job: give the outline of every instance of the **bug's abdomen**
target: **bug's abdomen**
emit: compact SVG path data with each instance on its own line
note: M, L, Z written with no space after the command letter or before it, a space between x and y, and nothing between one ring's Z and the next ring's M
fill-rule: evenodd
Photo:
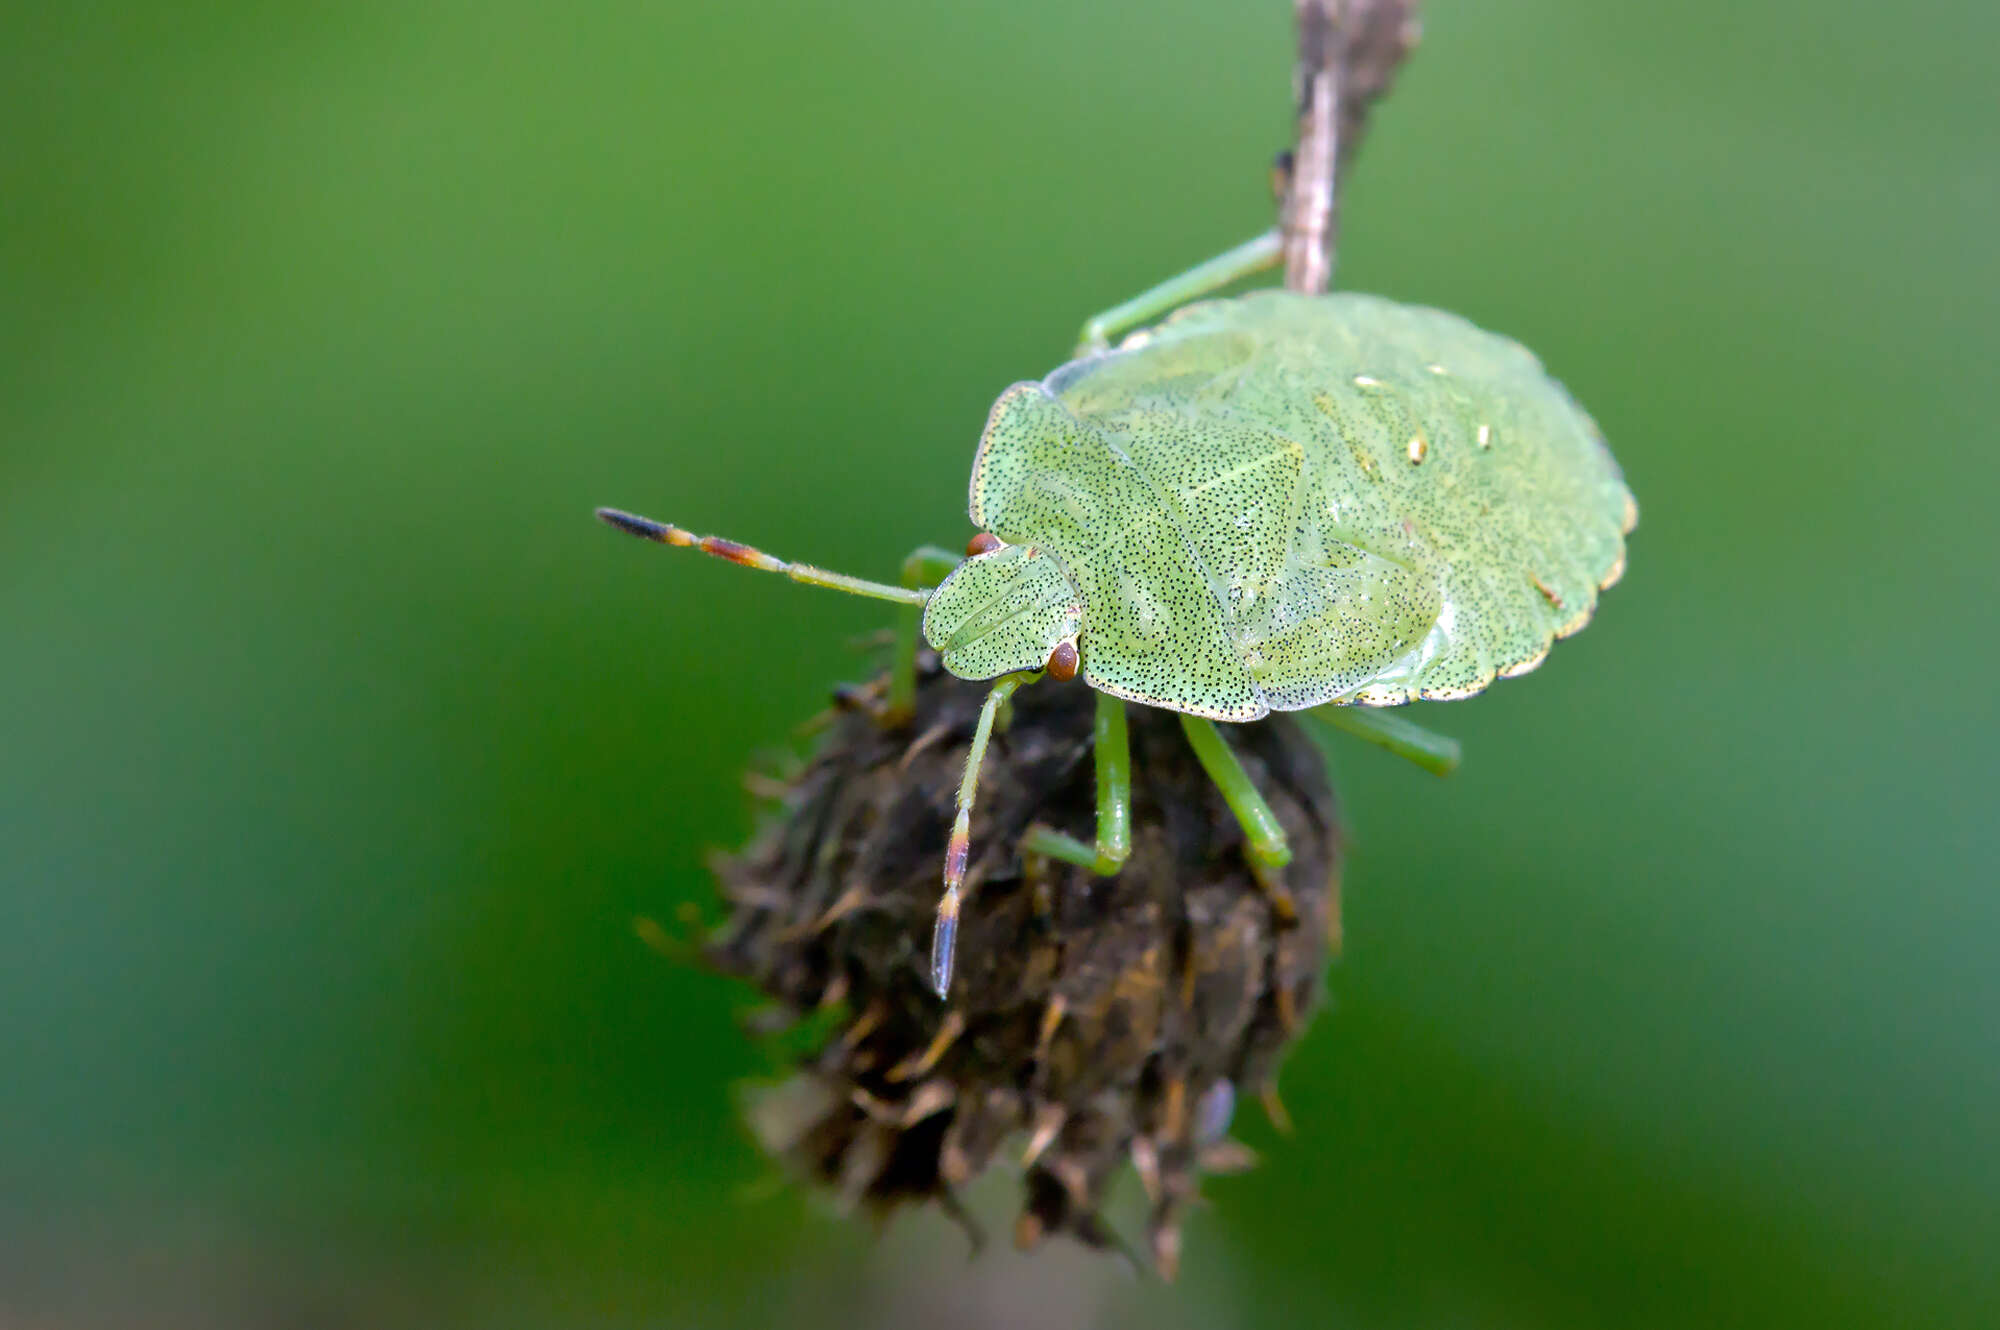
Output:
M1359 295L1308 297L1272 292L1191 307L1152 333L1130 358L1164 357L1185 364L1202 345L1258 346L1253 367L1239 364L1172 402L1153 397L1151 409L1250 428L1302 453L1299 496L1283 525L1287 542L1261 621L1236 617L1232 631L1247 648L1271 625L1292 624L1293 664L1259 680L1273 708L1290 709L1332 700L1384 703L1471 695L1499 676L1534 668L1553 641L1587 623L1600 589L1617 578L1633 510L1629 493L1590 419L1524 348L1448 314ZM1359 683L1345 666L1406 636L1415 625L1418 638ZM1249 508L1238 514L1241 531L1267 531L1270 514ZM1138 362L1120 370L1128 381L1141 377ZM1312 624L1330 642L1315 651Z
M1623 564L1623 539L1636 510L1591 420L1525 349L1448 314L1359 295L1302 296L1271 292L1191 306L1112 353L1069 363L1039 385L1017 385L996 408L974 468L972 518L1009 540L1045 543L1061 557L1085 599L1084 674L1095 687L1156 705L1232 720L1331 702L1387 703L1471 695L1498 677L1534 668L1554 638L1579 629Z
M1331 528L1378 549L1387 541L1433 580L1441 600L1438 620L1422 645L1355 696L1367 702L1396 702L1418 697L1446 700L1478 692L1498 677L1535 668L1554 639L1580 629L1594 609L1599 587L1622 558L1623 487L1586 417L1525 351L1482 333L1462 343L1418 322L1433 338L1420 355L1397 355L1394 343L1377 352L1374 373L1360 373L1315 400L1335 446L1319 495Z
M1229 413L1179 407L1129 409L1099 418L1113 450L1131 459L1186 549L1187 560L1222 614L1230 650L1249 675L1262 708L1297 709L1345 696L1374 679L1417 646L1438 618L1439 602L1433 579L1399 562L1330 536L1325 523L1309 520L1323 470L1312 442L1237 420Z

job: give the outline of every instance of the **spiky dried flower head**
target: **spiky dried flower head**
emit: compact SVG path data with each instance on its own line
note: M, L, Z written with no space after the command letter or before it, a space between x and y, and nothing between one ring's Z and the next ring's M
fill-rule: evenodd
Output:
M1150 1198L1149 1246L1154 1265L1170 1277L1179 1258L1180 1220L1204 1171L1235 1171L1251 1157L1226 1135L1238 1092L1273 1093L1277 1064L1315 1001L1338 921L1339 826L1320 751L1286 719L1228 727L1230 740L1281 822L1295 855L1283 878L1297 919L1286 919L1245 863L1241 830L1169 712L1132 707L1133 855L1115 878L1019 853L1022 836L1035 822L1089 836L1095 811L1091 690L1048 682L1019 691L990 753L959 935L959 975L946 1004L927 981L927 949L956 784L986 689L943 674L928 660L911 722L892 725L870 714L868 690L854 692L803 771L775 788L781 812L742 853L718 865L728 918L703 947L709 964L751 982L794 1016L831 1013L833 1028L782 1083L752 1098L751 1127L770 1153L878 1215L904 1202L934 1200L962 1219L953 1192L1008 1152L1025 1163L1025 1198L1014 1236L1024 1246L1060 1232L1095 1246L1117 1245L1100 1212L1109 1185L1129 1162Z

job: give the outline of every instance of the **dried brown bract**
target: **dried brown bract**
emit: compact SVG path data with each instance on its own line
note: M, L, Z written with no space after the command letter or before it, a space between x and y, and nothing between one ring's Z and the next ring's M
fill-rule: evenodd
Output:
M928 662L912 725L887 727L850 701L802 772L783 786L780 817L718 871L730 916L703 949L711 965L756 984L788 1013L834 1012L837 1026L786 1083L753 1099L751 1125L768 1150L872 1213L931 1198L959 1215L952 1193L1006 1151L1025 1162L1025 1202L1014 1235L1025 1246L1052 1232L1115 1246L1098 1213L1111 1180L1130 1161L1151 1198L1150 1246L1155 1266L1171 1277L1179 1252L1179 1221L1203 1172L1241 1169L1251 1156L1226 1136L1238 1089L1270 1096L1278 1063L1315 1001L1338 921L1339 826L1320 751L1283 718L1225 730L1283 825L1295 855L1284 877L1299 918L1285 924L1243 861L1241 831L1169 712L1133 707L1134 855L1115 879L1063 863L1025 861L1016 846L1034 821L1087 835L1094 818L1091 690L1047 682L1022 690L988 758L953 993L941 1004L927 981L927 951L954 791L985 689L941 674Z

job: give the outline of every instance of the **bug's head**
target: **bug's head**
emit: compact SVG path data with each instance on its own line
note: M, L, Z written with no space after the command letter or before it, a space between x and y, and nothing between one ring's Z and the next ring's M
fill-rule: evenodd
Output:
M989 679L1013 672L1049 669L1056 678L1073 677L1077 666L1076 643L1082 624L1082 600L1072 580L1056 558L1032 545L1004 545L992 536L979 536L968 547L969 557L931 593L923 618L923 635L949 673L971 680Z

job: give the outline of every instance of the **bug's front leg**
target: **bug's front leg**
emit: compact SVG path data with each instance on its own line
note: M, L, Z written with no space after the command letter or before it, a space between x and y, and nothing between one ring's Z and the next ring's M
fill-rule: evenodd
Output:
M891 664L889 693L885 713L886 720L894 726L907 722L914 712L916 656L921 645L922 605L903 605L899 610ZM925 545L912 552L902 564L901 585L913 589L934 587L953 571L960 561L959 557L937 546Z
M1023 836L1022 851L1029 855L1039 855L1082 866L1103 877L1117 874L1131 854L1131 788L1130 747L1124 701L1101 691L1097 696L1093 735L1093 749L1097 786L1096 840L1094 845L1039 823L1032 825Z
M1245 854L1258 881L1282 922L1294 922L1298 914L1279 872L1291 861L1291 852L1281 824L1211 720L1183 713L1180 721L1200 764L1223 793L1224 799L1246 834Z

